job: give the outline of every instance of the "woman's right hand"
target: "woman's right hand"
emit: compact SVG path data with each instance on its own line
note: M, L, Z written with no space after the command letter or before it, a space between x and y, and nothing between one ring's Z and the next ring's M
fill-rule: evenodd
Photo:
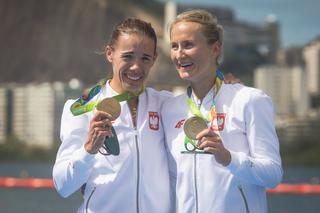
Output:
M96 154L102 146L106 137L108 137L112 135L112 131L111 129L112 125L111 120L111 115L105 112L101 111L96 111L91 121L90 120L89 132L88 136L87 141L84 146L85 149L88 153L92 154Z

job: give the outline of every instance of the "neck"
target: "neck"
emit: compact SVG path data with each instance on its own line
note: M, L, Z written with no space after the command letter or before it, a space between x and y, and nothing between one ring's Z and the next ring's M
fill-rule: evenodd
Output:
M202 100L210 90L214 86L216 77L216 71L212 72L210 72L210 74L206 76L206 77L202 79L197 81L191 82L191 86L193 90L194 95L199 99Z
M119 94L121 94L125 92L125 90L120 86L122 85L120 85L115 81L112 79L110 81L110 85L113 90Z

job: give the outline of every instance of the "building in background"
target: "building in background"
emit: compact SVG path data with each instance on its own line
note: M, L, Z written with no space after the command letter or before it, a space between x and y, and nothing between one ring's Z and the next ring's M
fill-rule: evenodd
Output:
M310 105L309 97L307 89L307 84L305 71L299 66L290 67L286 66L274 65L268 65L266 66L262 66L256 69L254 73L254 86L264 91L268 95L272 98L275 110L276 117L280 119L296 117L306 117L309 109Z
M82 89L81 85L71 81L69 85L60 82L50 83L39 83L41 84L32 83L24 85L20 84L4 84L0 86L0 98L5 101L0 101L0 117L1 121L0 128L0 141L5 141L8 137L13 136L19 140L29 145L37 146L46 148L50 148L54 142L59 141L60 123L61 115L65 101L69 98L77 98L81 93Z
M308 86L307 84L308 91L311 97L311 101L313 109L314 108L319 108L320 106L320 37L314 40L304 47L303 52L303 56L304 58L307 75L307 76Z
M198 5L196 2L188 5L178 4L172 1L168 1L165 6L164 13L164 26L167 28L174 18L174 15L193 8L205 9L206 10L217 16L219 23L224 27L223 50L223 62L220 67L220 69L226 72L230 72L239 77L248 85L253 85L253 72L256 67L268 63L275 63L278 50L280 46L279 32L280 26L275 16L271 15L267 16L264 23L258 24L254 24L237 20L233 10L227 7L223 7ZM163 37L165 38L161 46L168 55L169 53L169 43L168 29L165 29ZM174 73L168 71L164 77L165 79L161 80L160 74L155 76L158 80L156 81L166 82L167 79L176 79ZM178 86L182 86L181 81L177 81ZM173 88L169 88L171 91L176 90Z
M7 102L6 97L7 99L6 92L6 88L0 88L0 143L2 143L4 142L6 138L7 126Z

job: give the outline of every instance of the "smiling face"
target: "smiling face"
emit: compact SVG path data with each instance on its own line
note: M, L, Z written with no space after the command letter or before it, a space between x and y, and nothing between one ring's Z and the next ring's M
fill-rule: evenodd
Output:
M113 69L113 77L111 81L111 86L116 92L121 93L126 91L131 92L137 92L142 88L150 70L156 58L155 47L155 43L152 39L147 36L134 33L135 34L127 34L125 33L120 35L115 43L111 46L107 46L105 50L106 56L108 60L112 65Z
M178 72L181 78L188 80L195 83L199 83L203 80L210 78L214 75L217 67L216 60L220 53L220 45L216 42L212 44L208 44L207 39L203 34L202 25L198 23L194 22L189 22L183 21L175 23L172 27L170 35L171 43L171 59L175 65Z

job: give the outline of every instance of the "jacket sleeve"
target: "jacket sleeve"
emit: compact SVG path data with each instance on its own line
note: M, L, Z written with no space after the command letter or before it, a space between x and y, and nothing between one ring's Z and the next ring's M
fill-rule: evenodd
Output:
M231 163L227 166L233 174L242 181L248 183L266 187L274 187L281 182L283 173L281 165L281 160L279 152L279 141L275 130L273 118L273 108L271 98L259 91L260 92L253 93L247 105L244 109L245 123L246 136L249 144L250 154L248 155L242 152L238 152L230 151L231 155Z
M61 122L61 129L60 136L62 143L58 151L55 164L53 168L53 175L54 185L59 194L63 197L67 197L80 188L87 181L93 167L95 156L86 152L84 148L84 144L86 140L88 132L89 121L86 115L73 116L70 110L70 107L73 102L72 100L68 100L65 105L63 111Z

